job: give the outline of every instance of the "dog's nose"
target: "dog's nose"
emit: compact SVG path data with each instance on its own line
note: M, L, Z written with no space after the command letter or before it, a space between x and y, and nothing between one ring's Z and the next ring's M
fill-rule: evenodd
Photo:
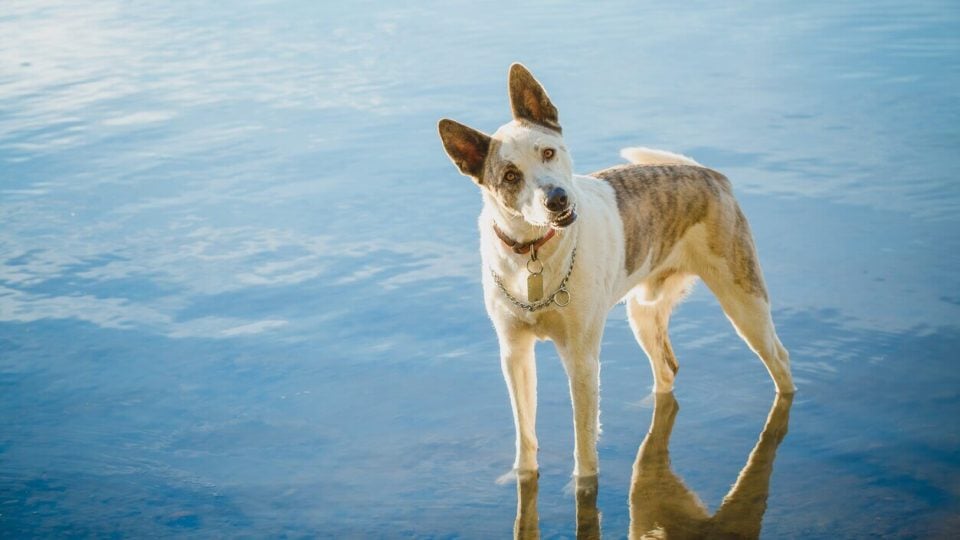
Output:
M558 212L564 210L568 204L568 198L565 190L559 187L554 187L547 192L546 201L546 207L553 212Z

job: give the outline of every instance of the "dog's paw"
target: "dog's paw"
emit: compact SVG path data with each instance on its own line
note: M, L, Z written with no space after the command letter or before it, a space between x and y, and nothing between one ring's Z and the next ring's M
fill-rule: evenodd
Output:
M595 474L586 476L572 476L569 482L563 488L563 493L570 495L588 496L596 494L598 490L599 476Z
M782 385L782 387L777 387L777 393L782 396L788 397L792 397L796 393L797 389L796 385L792 383L787 383Z
M519 480L521 482L536 478L539 478L539 473L538 469L522 469L514 468L497 478L496 483L500 485L509 484Z

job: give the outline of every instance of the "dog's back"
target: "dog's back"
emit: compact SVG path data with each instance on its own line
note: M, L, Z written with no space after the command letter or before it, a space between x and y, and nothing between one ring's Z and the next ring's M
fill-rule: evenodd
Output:
M617 205L623 224L625 244L625 269L628 275L643 267L650 269L658 267L692 226L703 223L714 233L727 236L723 230L735 225L737 210L730 183L724 175L703 166L687 164L685 159L683 164L631 164L617 166L595 172L591 176L607 183L613 188Z

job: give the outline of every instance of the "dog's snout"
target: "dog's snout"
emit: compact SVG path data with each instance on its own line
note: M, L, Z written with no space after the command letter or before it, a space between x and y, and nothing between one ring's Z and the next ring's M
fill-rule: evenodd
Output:
M546 201L546 207L553 212L559 212L565 209L568 205L568 196L564 189L559 187L554 187L547 192Z

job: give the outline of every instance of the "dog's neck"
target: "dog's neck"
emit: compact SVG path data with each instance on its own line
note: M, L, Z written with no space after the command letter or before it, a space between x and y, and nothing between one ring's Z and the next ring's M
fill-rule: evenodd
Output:
M531 253L535 255L538 250L556 234L556 229L550 228L548 232L538 239L527 242L519 242L511 238L507 235L494 223L493 228L495 233L504 244L512 249L514 253L521 254Z
M505 236L517 244L527 244L535 242L545 236L550 230L549 225L540 226L531 224L517 214L509 213L501 208L495 202L485 201L482 214L483 220L491 228L495 226L501 232L497 234L501 239Z

